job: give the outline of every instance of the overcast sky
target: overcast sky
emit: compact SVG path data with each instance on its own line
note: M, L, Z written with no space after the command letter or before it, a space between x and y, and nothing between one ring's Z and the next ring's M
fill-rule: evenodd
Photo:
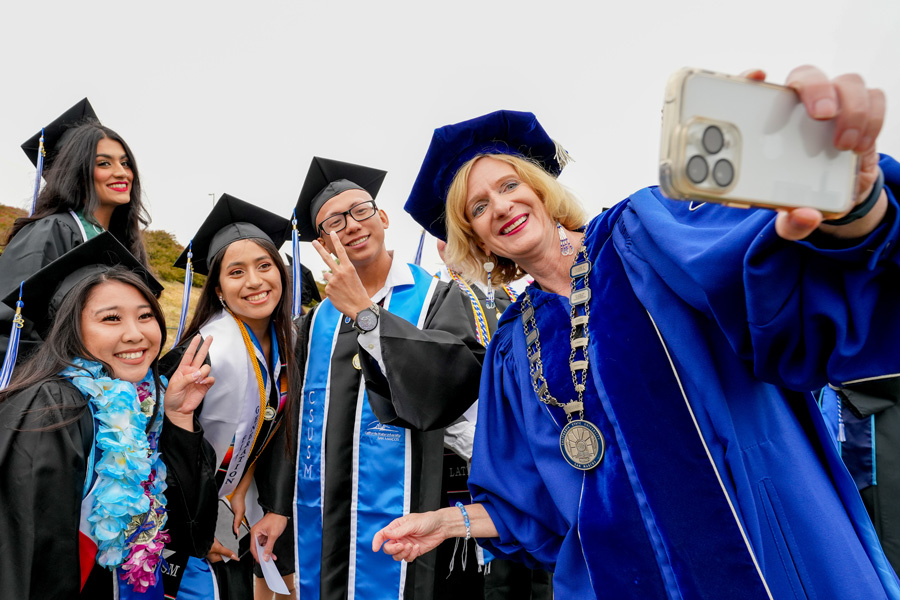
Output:
M213 196L226 192L289 217L312 156L317 155L386 169L389 173L377 200L391 218L388 243L404 261L413 259L420 229L401 209L435 128L502 108L533 111L547 130L576 160L560 177L594 214L643 186L656 183L662 94L668 75L685 65L732 73L759 66L780 83L793 66L812 62L833 75L855 70L887 93L889 111L879 149L900 155L897 107L900 100L900 1L798 0L607 2L601 0L493 2L489 0L438 2L171 1L98 3L45 1L5 3L0 19L0 79L3 83L0 117L0 203L28 208L35 174L19 144L75 102L87 95L104 124L118 131L133 149L155 229L165 229L185 245L212 205ZM303 247L302 258L320 279L321 263L309 244ZM423 266L437 267L433 238L428 238Z

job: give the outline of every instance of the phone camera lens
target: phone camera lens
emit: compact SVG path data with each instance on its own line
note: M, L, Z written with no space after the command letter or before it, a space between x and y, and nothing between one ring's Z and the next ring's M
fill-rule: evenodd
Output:
M713 178L718 185L722 187L726 187L732 183L734 176L734 168L731 162L725 159L720 159L715 164L713 170Z
M704 149L711 154L716 154L724 147L724 136L720 128L714 125L711 125L705 129L702 138L702 144Z
M686 171L688 177L693 183L698 184L704 181L707 177L709 173L709 168L705 159L699 155L695 155L687 162Z

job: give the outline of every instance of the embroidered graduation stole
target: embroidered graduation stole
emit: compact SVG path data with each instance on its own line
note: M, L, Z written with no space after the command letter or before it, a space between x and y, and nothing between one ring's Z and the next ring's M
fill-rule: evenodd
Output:
M396 598L405 585L406 563L396 561L382 553L372 553L370 546L374 534L387 523L409 511L411 459L410 431L379 423L372 411L366 396L364 381L360 380L354 430L353 465L331 465L339 469L352 468L350 566L348 585L351 597L378 598ZM343 317L327 298L317 308L312 323L301 407L298 446L298 470L295 489L296 559L300 598L318 598L320 594L323 507L322 500L325 479L324 438L330 397L331 357ZM384 309L418 326L423 326L437 280L418 266L409 265L415 280L413 285L395 286L385 300Z
M286 382L281 375L279 352L274 326L270 324L273 362L276 366L274 376L279 385L278 409L270 405L271 389L265 358L253 334L240 319L232 315L239 329L246 349L248 360L251 364L256 378L258 399L251 407L248 403L243 409L243 417L238 425L231 443L216 474L216 479L220 497L227 496L233 492L246 471L255 461L275 430L278 419L273 418L267 422L265 418L266 412L271 408L279 411L283 404L282 388L286 387ZM261 435L264 441L254 455L253 451Z

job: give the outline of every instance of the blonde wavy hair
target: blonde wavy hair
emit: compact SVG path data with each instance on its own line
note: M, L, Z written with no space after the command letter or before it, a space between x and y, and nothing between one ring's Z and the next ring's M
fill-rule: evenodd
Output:
M478 154L460 167L449 187L446 204L447 244L446 252L447 260L466 280L487 282L487 275L483 265L489 258L478 246L479 239L473 231L466 215L466 207L468 180L474 163L486 156L508 164L513 168L520 180L529 185L540 199L552 220L560 222L565 229L574 230L583 226L587 220L586 212L574 195L538 164L522 157L506 154ZM504 285L522 277L527 274L510 258L495 255L490 259L495 265L491 273L493 285Z

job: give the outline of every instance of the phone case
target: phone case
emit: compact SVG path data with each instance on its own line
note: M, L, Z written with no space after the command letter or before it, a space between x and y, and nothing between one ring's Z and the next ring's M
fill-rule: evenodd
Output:
M777 208L805 206L817 208L829 218L851 209L855 191L858 157L854 152L836 150L833 145L834 122L817 121L808 116L795 91L782 86L686 67L669 78L664 105L660 159L660 184L664 195L678 199L696 199L743 207L754 206Z

